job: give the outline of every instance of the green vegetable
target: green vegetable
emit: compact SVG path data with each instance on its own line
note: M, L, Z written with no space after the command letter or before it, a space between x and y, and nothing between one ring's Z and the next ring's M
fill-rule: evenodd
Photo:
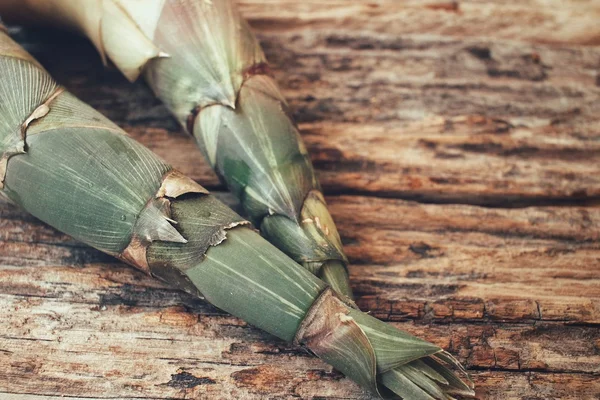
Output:
M32 57L0 30L0 192L44 222L98 249L114 256L169 283L174 287L205 298L216 306L284 340L304 346L371 392L384 396L395 393L406 399L421 398L450 399L453 394L472 395L472 390L448 368L453 367L463 371L459 363L440 348L403 332L353 308L352 304L249 228L243 219L214 198L203 188L168 165L97 112L62 89Z
M268 74L269 70L259 43L230 0L78 0L4 0L0 6L2 15L21 21L36 19L78 29L92 40L104 58L109 58L132 81L143 75L149 85L189 133L194 135L207 160L240 201L245 213L266 238L299 263L327 282L339 293L353 298L348 278L347 262L336 227L329 213L309 157L284 99L275 82Z

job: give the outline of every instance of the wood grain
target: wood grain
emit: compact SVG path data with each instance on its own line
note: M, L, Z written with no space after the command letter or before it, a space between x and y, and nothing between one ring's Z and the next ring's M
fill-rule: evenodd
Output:
M351 261L350 273L360 308L446 348L464 362L475 379L480 399L596 399L600 397L600 40L598 3L591 0L449 1L242 0L240 7L258 33L303 132ZM321 361L185 294L172 289L48 227L0 199L0 398L11 400L70 398L157 399L369 398L363 391ZM180 169L216 191L224 190L193 144L143 84L129 85L113 67L103 68L88 42L64 33L12 28L13 33L66 87L129 130L131 134Z

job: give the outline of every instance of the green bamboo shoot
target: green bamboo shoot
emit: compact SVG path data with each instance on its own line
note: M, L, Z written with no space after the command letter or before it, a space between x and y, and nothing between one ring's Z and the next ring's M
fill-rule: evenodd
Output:
M104 58L109 58L132 81L143 75L154 92L167 106L186 130L193 135L209 163L240 201L245 213L266 238L291 257L331 285L338 292L352 298L352 291L348 279L347 262L336 227L328 210L309 157L285 101L274 80L269 76L266 60L257 40L231 0L25 0L5 0L0 6L1 15L22 21L32 18L78 29L92 40Z
M355 309L324 283L249 228L246 221L209 194L204 188L175 170L104 117L60 87L35 60L0 30L0 193L47 224L167 282L174 287L205 298L216 306L284 340L304 346L371 392L382 395L394 392L406 399L419 398L450 399L452 394L472 394L470 387L454 375L450 367L462 368L453 358L439 347L409 335Z

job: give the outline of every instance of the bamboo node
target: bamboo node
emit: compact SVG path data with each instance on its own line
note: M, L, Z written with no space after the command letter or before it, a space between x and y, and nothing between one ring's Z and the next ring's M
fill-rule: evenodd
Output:
M171 170L164 175L161 186L157 192L155 197L158 198L162 197L175 198L187 193L209 194L208 190L180 172L176 170Z
M321 294L313 304L300 326L297 332L294 340L294 344L299 344L307 347L317 354L321 348L325 349L326 347L322 342L336 330L340 325L349 323L353 320L348 314L348 307L329 286Z
M143 243L141 239L136 235L134 234L133 238L128 246L122 253L118 255L118 258L127 263L139 269L148 274L151 274L146 255L147 251L147 244Z
M50 96L31 113L29 117L25 119L25 120L21 126L21 139L25 141L26 135L26 131L30 124L36 120L45 117L50 111L50 104L61 94L66 90L62 87L58 87Z
M24 121L19 129L18 135L18 139L15 140L14 147L3 152L0 158L0 190L4 189L4 184L6 177L6 172L9 159L13 156L26 153L26 143L27 129L31 123L46 116L50 111L50 105L65 89L59 86L44 102L34 109L28 117Z

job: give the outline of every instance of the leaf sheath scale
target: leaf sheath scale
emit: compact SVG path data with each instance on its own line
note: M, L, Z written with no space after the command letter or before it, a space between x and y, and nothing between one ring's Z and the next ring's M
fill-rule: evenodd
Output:
M331 285L338 292L352 298L347 271L347 262L336 227L328 210L309 157L283 97L274 80L270 77L266 60L257 40L231 0L6 0L0 7L5 16L22 21L30 19L67 26L80 31L89 37L105 59L109 58L132 81L141 75L189 133L193 135L209 163L240 201L245 213L266 238L299 263Z
M406 398L411 392L440 399L450 398L448 393L470 393L470 389L448 367L460 365L439 347L411 336L351 307L325 284L247 226L246 221L210 195L204 188L175 170L100 114L60 87L39 64L0 30L0 147L2 194L41 220L74 237L194 295L203 296L218 307L284 340L304 346L361 385L375 393L386 394L388 388Z

